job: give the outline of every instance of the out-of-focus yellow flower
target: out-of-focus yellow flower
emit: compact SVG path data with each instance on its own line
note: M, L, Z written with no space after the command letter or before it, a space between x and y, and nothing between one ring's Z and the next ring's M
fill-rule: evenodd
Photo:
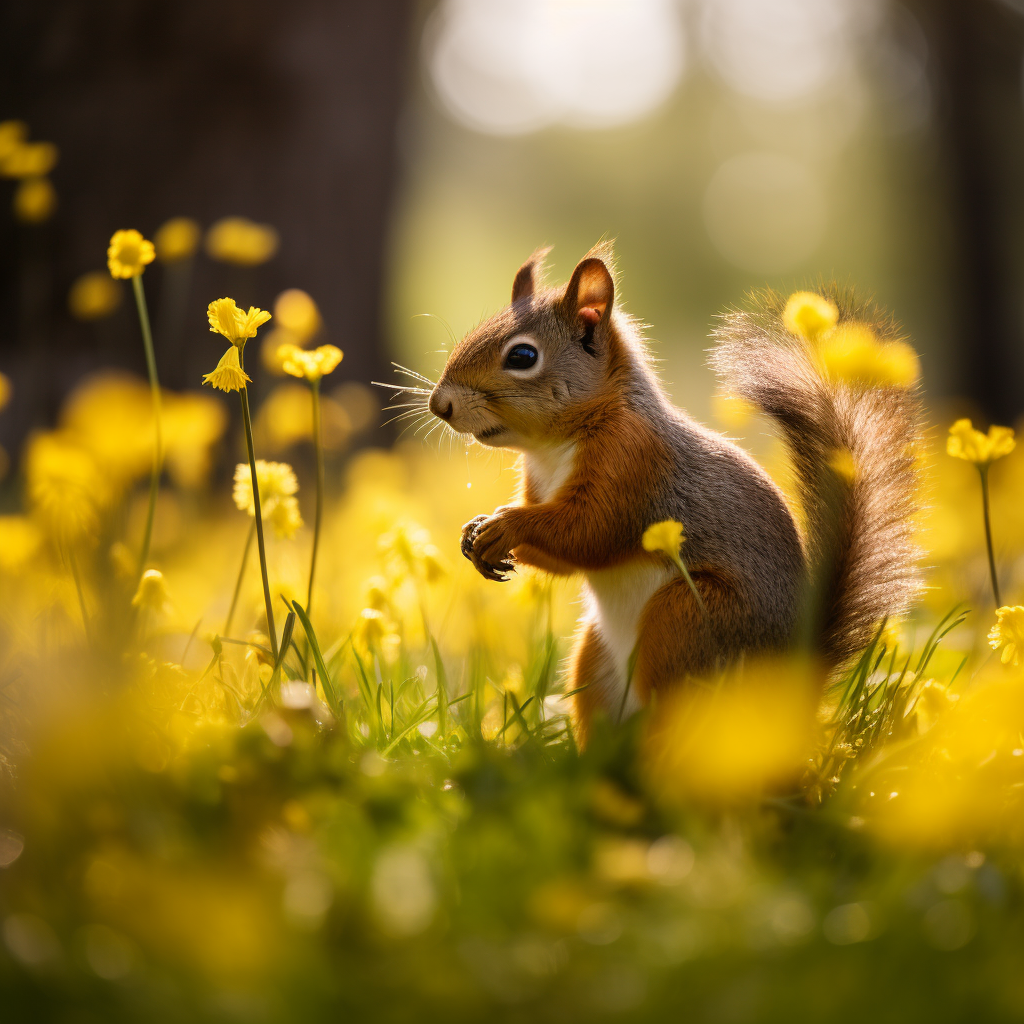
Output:
M148 388L137 378L123 373L107 372L92 377L77 386L66 402L61 414L61 424L94 459L108 480L119 488L129 481L146 473L151 469L153 453L153 419L152 402Z
M1003 606L996 611L997 621L988 634L989 645L995 650L1001 650L1001 660L1004 664L1011 663L1015 666L1019 666L1024 656L1024 606Z
M155 257L155 249L152 242L144 238L140 232L134 229L116 231L110 241L107 253L109 271L113 278L130 279L143 273L145 266L152 262Z
M829 465L837 475L848 483L853 483L857 476L857 466L852 452L847 447L835 450L829 460Z
M10 381L8 377L0 372L0 411L8 404L11 396L12 390Z
M794 659L750 663L721 680L711 689L680 687L668 696L652 725L647 744L648 771L656 787L666 800L675 801L690 795L714 802L729 802L754 797L769 787L796 780L812 747L814 709L818 683L810 666Z
M787 330L792 334L813 342L834 327L838 320L838 309L832 301L816 293L805 291L799 291L792 294L787 301L783 314L783 321Z
M685 540L682 524L676 521L666 520L649 526L642 537L642 547L649 552L662 552L674 560L678 559L680 549Z
M170 263L181 261L193 257L199 242L201 232L197 221L187 217L177 217L167 220L156 232L154 238L156 256L161 262Z
M16 218L23 223L33 224L45 222L53 215L57 206L57 193L49 179L45 177L28 177L21 181L15 192L13 200L13 210Z
M974 428L970 419L963 418L957 421L951 426L947 440L947 454L973 463L979 466L987 466L998 459L1010 454L1015 448L1015 437L1013 428L992 425L987 435Z
M233 344L223 355L214 371L204 375L203 382L211 384L215 388L228 392L241 390L251 380L241 368L237 349Z
M37 142L35 143L20 143L10 148L0 164L0 175L10 178L37 178L46 176L52 171L57 162L59 154L56 145L48 142Z
M43 536L37 525L28 517L21 515L0 515L0 571L14 573L26 566L34 559L43 542Z
M292 467L286 463L256 460L256 471L261 501L261 511L264 519L272 524L279 536L290 537L303 524L295 495L298 489L298 482ZM250 467L245 463L238 463L234 478L233 499L238 509L255 517L255 508Z
M449 569L447 562L442 555L439 549L434 544L426 544L422 551L422 557L425 577L427 582L433 584L441 581L448 575Z
M25 455L27 493L35 513L52 534L65 543L98 539L100 515L109 505L114 495L108 477L103 473L93 457L65 430L36 434L28 443Z
M164 576L159 570L149 569L144 572L141 578L136 592L132 600L132 605L146 610L158 612L163 610L168 603L168 592Z
M389 607L390 603L388 582L383 576L374 576L367 582L365 604L367 608L383 611Z
M436 550L431 543L429 532L417 524L408 522L400 522L378 539L378 548L387 560L391 574L396 579L400 579L409 574L418 575L426 575L428 568L426 564L427 553L431 549ZM430 567L430 572L435 573L440 567L439 565Z
M250 306L247 312L239 308L232 298L221 298L210 303L208 307L208 318L211 332L220 333L236 346L243 346L247 339L255 337L259 327L271 319L269 312Z
M23 122L14 120L0 121L0 167L14 150L25 142L28 132L27 125Z
M895 387L906 388L912 386L920 376L920 365L917 355L909 345L901 341L879 342L872 328L862 323L850 322L839 325L822 337L817 347L817 354L826 373L833 380L856 387Z
M78 277L69 289L68 302L70 313L78 320L87 321L102 319L113 313L119 306L122 300L122 290L111 278L109 274L99 271L92 271Z
M401 640L393 624L382 611L366 607L361 613L356 623L353 639L359 648L366 652L379 652L383 654L386 661L391 662L396 654Z
M163 399L163 422L166 465L172 478L180 487L193 488L201 486L207 480L212 464L212 447L221 438L227 425L227 415L222 404L213 397L197 392L169 393Z
M282 345L278 353L284 372L295 377L303 378L312 383L318 382L323 376L332 372L344 357L342 351L333 345L323 345L312 351L303 350L292 344Z
M310 295L301 289L291 288L278 295L274 304L274 314L280 327L292 336L291 340L300 345L312 338L321 327L321 317L317 305Z
M927 679L919 687L916 694L905 711L904 718L911 724L918 735L922 735L934 726L946 712L956 705L960 696L950 692L948 687L935 680Z
M254 434L258 447L271 453L279 453L300 442L311 440L312 434L312 398L310 388L293 382L277 385L260 406L254 424ZM331 398L321 398L322 442L325 449L336 450L342 448L352 432L351 422L345 410Z
M732 429L741 429L748 423L756 411L755 407L749 402L739 396L718 393L712 397L712 408L715 418L726 427Z
M227 217L216 222L208 230L205 241L206 251L213 259L245 266L254 266L264 263L274 255L278 246L278 233L273 227L256 223L244 217Z

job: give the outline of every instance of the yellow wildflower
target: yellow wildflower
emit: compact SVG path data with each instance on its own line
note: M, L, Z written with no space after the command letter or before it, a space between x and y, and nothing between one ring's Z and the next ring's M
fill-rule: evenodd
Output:
M208 318L211 332L221 334L237 346L243 346L248 339L255 337L259 327L272 318L269 312L250 306L247 312L243 312L231 298L221 298L210 303L208 307Z
M853 483L857 476L857 469L855 460L851 451L846 448L835 449L829 460L829 465L836 474L848 483Z
M8 120L0 123L0 166L4 163L13 151L24 143L27 137L27 127L24 122L13 120Z
M279 536L290 537L303 524L295 495L298 489L298 482L292 467L285 463L256 460L256 472L261 502L261 510L264 520L270 522ZM238 463L234 479L233 499L238 509L255 517L251 472L247 463Z
M735 395L722 393L712 396L712 406L714 417L726 427L732 429L742 429L750 420L756 411L755 407L747 400Z
M196 392L168 393L164 398L163 419L166 466L172 479L181 487L194 488L204 483L212 467L212 448L223 434L227 424L227 415L222 403L211 396Z
M15 192L13 203L14 214L19 221L32 224L45 222L53 215L57 206L57 194L50 180L45 177L28 177L21 182Z
M973 463L978 466L987 466L996 460L1010 454L1015 448L1015 437L1013 428L991 425L987 435L974 428L970 419L964 418L955 422L950 429L947 441L947 454Z
M207 233L205 243L207 252L213 259L245 266L254 266L264 263L274 255L278 246L278 235L274 227L255 223L243 217L228 217L220 220L211 226Z
M69 311L77 319L83 321L97 320L107 317L117 309L122 299L122 289L111 279L110 275L100 271L93 271L82 275L73 283L68 296Z
M919 378L920 370L918 358L913 349L903 341L880 343L871 327L863 323L849 322L838 326L821 339L817 351L825 372L834 380L857 387L909 387Z
M41 547L43 538L39 528L28 517L19 515L0 515L0 571L12 573L29 564Z
M664 553L674 560L678 560L680 548L685 541L682 523L666 519L649 527L643 534L642 545L646 551Z
M0 372L0 411L9 403L12 390L10 381L8 377Z
M425 579L429 583L438 583L448 575L448 566L439 549L434 544L428 544L423 547L422 555Z
M282 345L277 353L285 373L300 378L304 377L308 382L315 383L325 375L333 372L343 357L341 350L332 345L323 345L312 351L303 350L292 344Z
M315 301L304 290L293 288L283 292L275 299L274 314L281 328L289 333L297 343L301 343L313 337L321 327L321 317Z
M996 611L997 620L988 635L989 645L995 650L1001 650L1001 660L1004 664L1011 663L1015 666L1019 666L1024 655L1024 606L1003 606Z
M156 255L159 260L166 263L178 262L192 257L198 245L200 236L200 227L196 221L187 217L176 217L168 220L158 229L154 237Z
M303 524L303 522L296 497L285 496L276 502L266 517L278 536L284 538L291 538Z
M144 572L141 578L136 592L132 600L132 606L158 612L164 609L168 602L168 593L163 574L159 570L149 569Z
M145 266L153 261L155 254L153 243L147 240L135 229L117 231L111 238L107 253L109 270L112 277L128 279L141 275Z
M251 380L241 368L237 349L233 344L223 355L214 371L204 375L203 382L226 392L242 390Z
M783 314L783 321L787 330L792 334L813 342L834 327L838 320L838 310L834 302L816 293L805 291L799 291L792 294L787 301Z
M25 178L42 177L50 173L58 161L58 150L54 144L47 142L37 142L35 143L19 143L9 150L0 164L0 175L10 178Z

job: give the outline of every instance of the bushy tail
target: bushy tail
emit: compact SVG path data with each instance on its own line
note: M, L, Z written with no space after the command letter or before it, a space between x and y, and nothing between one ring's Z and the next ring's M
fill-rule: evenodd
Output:
M728 392L747 400L780 423L794 461L806 524L805 544L810 570L808 627L814 630L816 647L835 665L864 647L882 618L906 612L921 586L912 520L918 508L917 454L920 428L920 405L916 385L907 381L868 386L845 381L826 372L815 344L789 332L783 322L784 298L770 291L753 296L749 309L727 314L715 332L711 363ZM899 341L898 328L889 316L833 286L820 290L839 310L838 329L852 324L869 326L881 344Z

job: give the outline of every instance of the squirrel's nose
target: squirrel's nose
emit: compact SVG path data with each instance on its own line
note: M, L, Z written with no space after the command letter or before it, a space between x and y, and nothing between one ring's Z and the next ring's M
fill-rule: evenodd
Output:
M429 402L430 411L435 415L447 421L452 417L454 410L454 405L451 399L439 389L435 388L431 395Z

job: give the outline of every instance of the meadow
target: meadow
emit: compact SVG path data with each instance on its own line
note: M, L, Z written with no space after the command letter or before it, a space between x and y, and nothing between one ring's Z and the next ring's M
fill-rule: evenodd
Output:
M0 517L0 684L4 710L0 850L0 983L7 1019L20 1021L589 1020L799 1021L1020 1020L1024 1007L1019 951L1024 934L1024 703L1023 650L1024 460L1009 430L935 419L921 452L923 509L917 526L929 588L908 620L881 623L869 648L831 678L805 656L749 661L625 721L600 720L585 750L576 749L564 688L564 662L579 608L577 584L519 571L507 585L485 582L458 553L462 523L509 500L516 482L513 461L429 435L403 390L378 390L330 383L342 353L318 342L317 306L301 291L282 294L267 314L212 295L209 386L180 394L159 388L145 304L145 266L191 258L199 239L194 226L176 221L151 244L133 231L112 238L109 275L80 282L76 302L94 313L132 289L152 378L109 372L81 381L52 429L32 434L20 458L20 509ZM387 450L360 442L380 403L414 428ZM719 428L754 438L770 428L723 395ZM268 240L236 223L219 240L242 257ZM785 487L790 479L780 447L768 449L768 465ZM397 387L430 385L401 367Z

